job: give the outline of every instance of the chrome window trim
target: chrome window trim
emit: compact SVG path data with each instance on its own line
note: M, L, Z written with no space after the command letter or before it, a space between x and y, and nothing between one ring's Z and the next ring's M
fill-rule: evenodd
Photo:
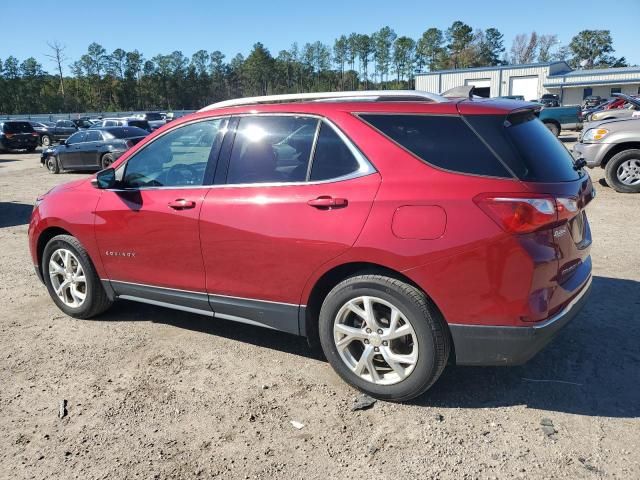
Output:
M309 185L319 185L345 181L370 175L378 172L373 165L344 132L330 120L320 115L290 112L247 112L235 114L200 118L177 126L172 129L168 130L152 140L149 145L158 139L180 127L200 122L222 118L268 116L291 116L315 118L319 120L314 139L313 151L315 154L315 147L321 126L323 122L330 126L347 146L358 162L360 168L352 173L331 179L314 181L308 180L297 182L267 182L263 183L223 184L176 186L159 186L105 189L106 191L119 192L147 191L152 190L169 190L235 188L262 187L300 186ZM116 175L120 169L124 169L126 164L140 152L138 151L117 168ZM308 177L313 162L309 162ZM140 151L148 147L146 144Z

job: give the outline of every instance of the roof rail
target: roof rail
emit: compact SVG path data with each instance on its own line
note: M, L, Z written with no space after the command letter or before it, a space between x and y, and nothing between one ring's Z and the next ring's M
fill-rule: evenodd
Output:
M416 90L371 90L367 91L352 91L305 93L261 96L232 99L219 102L209 105L198 111L206 111L219 108L245 105L305 101L414 101L428 101L437 103L448 102L449 100L443 96L427 92Z
M464 85L462 86L458 86L450 89L442 93L441 95L446 98L459 98L459 97L472 99L475 87L472 85Z

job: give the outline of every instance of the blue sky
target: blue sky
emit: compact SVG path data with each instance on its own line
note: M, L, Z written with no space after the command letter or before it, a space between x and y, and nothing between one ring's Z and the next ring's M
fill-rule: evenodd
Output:
M142 2L69 0L64 2L40 0L26 7L20 2L3 2L0 14L3 18L0 39L0 60L12 54L22 60L32 55L43 64L46 70L53 71L53 64L44 56L48 52L47 41L57 40L67 46L66 53L71 60L78 60L92 41L100 43L110 52L117 48L128 50L139 49L148 59L157 54L180 50L188 56L200 49L223 51L228 60L237 53L247 54L255 42L260 41L275 55L295 41L300 44L317 40L331 44L338 35L351 32L370 33L385 25L392 27L398 35L407 35L417 39L426 28L434 26L443 30L459 19L475 28L496 27L504 34L507 51L515 34L536 31L540 34L556 33L563 44L568 43L573 35L584 29L611 29L617 56L626 56L629 64L640 64L636 24L640 18L640 0L618 0L609 3L589 0L483 1L414 1L344 0L290 1L286 0L202 1L151 0ZM39 16L37 21L25 20L38 12L49 12L49 20Z

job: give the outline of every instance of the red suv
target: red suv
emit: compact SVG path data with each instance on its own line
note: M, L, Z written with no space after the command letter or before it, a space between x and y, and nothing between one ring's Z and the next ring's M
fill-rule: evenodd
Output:
M35 268L57 306L71 317L88 318L104 312L116 298L136 301L274 329L319 340L327 359L345 381L373 396L401 402L421 394L435 382L448 362L464 365L504 365L525 363L577 314L587 297L591 282L590 231L584 209L595 195L590 178L538 119L530 104L516 101L444 97L415 91L392 91L274 96L222 102L166 125L125 153L113 166L91 177L57 187L38 199L29 227L30 248Z

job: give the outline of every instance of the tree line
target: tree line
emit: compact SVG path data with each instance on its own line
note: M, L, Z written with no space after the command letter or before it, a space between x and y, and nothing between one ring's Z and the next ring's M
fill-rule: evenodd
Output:
M330 45L317 41L300 45L296 43L274 56L262 43L256 43L245 58L241 53L228 60L220 51L199 50L189 57L178 51L147 58L136 49L129 51L118 48L109 54L99 43L92 43L79 59L70 61L65 54L65 46L57 42L48 43L53 70L49 73L33 56L21 61L12 55L0 61L0 114L85 112L104 111L197 109L214 102L235 97L270 94L344 90L412 88L415 73L454 68L464 68L566 60L573 68L597 68L627 66L626 60L615 56L609 30L584 30L575 35L568 45L560 45L557 35L532 33L516 35L509 50L505 48L503 35L497 28L475 29L461 21L455 21L448 29L429 28L417 39L398 35L388 25L371 34L352 33L340 36Z

